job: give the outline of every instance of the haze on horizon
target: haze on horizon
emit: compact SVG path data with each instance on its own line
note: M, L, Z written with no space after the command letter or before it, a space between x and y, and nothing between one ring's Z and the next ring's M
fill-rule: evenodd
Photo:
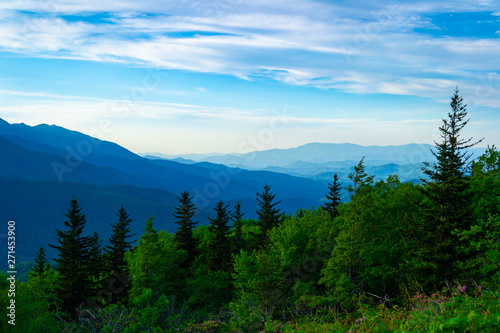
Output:
M449 98L457 85L468 106L470 122L462 135L478 139L485 137L482 146L500 143L500 3L493 1L439 1L358 2L310 0L298 1L254 1L247 3L240 0L192 1L163 1L113 0L104 2L14 0L0 3L0 117L11 123L54 124L115 142L137 153L156 152L167 154L208 153L243 153L255 150L296 147L310 142L353 143L363 145L398 145L410 143L434 143L442 119L449 110Z

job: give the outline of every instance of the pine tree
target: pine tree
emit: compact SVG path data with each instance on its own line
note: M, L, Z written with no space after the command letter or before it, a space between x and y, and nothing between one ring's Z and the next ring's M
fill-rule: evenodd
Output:
M216 218L209 218L210 224L208 228L213 235L214 236L209 245L209 252L210 250L208 267L213 271L229 271L231 264L231 245L229 237L230 231L230 226L228 225L230 217L230 212L227 210L230 205L225 205L221 199L214 209L216 212Z
M341 188L341 184L339 181L338 175L335 172L333 183L328 183L329 192L326 196L327 202L322 206L330 215L332 220L336 218L339 215L338 208L341 202L340 192Z
M459 262L467 259L460 252L461 243L458 235L463 231L469 229L472 222L472 211L468 177L468 171L470 155L467 150L483 140L473 142L471 138L465 140L460 137L460 133L468 122L466 108L457 88L450 100L451 111L439 129L441 136L442 142L436 144L436 152L432 151L437 161L431 164L427 162L422 170L430 179L424 181L425 186L423 192L427 199L428 204L425 209L426 221L421 238L422 245L421 257L425 268L422 274L428 278L429 284L442 284L457 278Z
M195 258L198 253L198 240L193 237L193 230L197 223L192 220L192 219L196 212L195 206L193 203L193 198L188 191L183 191L180 197L178 197L179 203L175 208L173 216L177 219L174 223L178 224L179 226L174 238L178 248L187 251L187 258L184 264L184 268L190 267Z
M448 119L443 119L443 124L439 129L442 142L440 143L435 142L437 151L431 151L438 161L433 163L426 162L423 168L423 172L429 177L431 181L438 184L452 180L456 180L463 179L466 175L471 154L466 153L468 149L480 143L483 139L473 142L473 138L465 139L460 139L460 132L468 123L466 106L463 102L463 98L459 94L458 86L454 92L450 104L452 111L448 113Z
M111 224L113 229L109 240L110 246L105 246L108 250L109 270L119 272L126 268L125 253L130 249L133 242L128 240L136 234L130 234L130 225L132 221L125 209L122 204L117 214L118 222Z
M102 241L99 236L97 232L94 232L93 236L89 238L88 243L88 247L89 249L87 254L85 260L88 264L88 268L87 270L91 283L92 293L95 297L97 295L98 291L104 287L104 276L106 273L106 258L103 252L103 248Z
M244 250L244 243L242 227L243 227L243 223L242 219L244 214L241 211L241 203L238 201L234 207L234 212L231 217L233 223L234 233L232 244L233 253L238 254L242 248Z
M128 298L128 268L125 258L125 253L130 249L133 242L128 240L131 237L135 236L135 234L130 235L130 225L132 221L125 209L122 204L117 214L118 222L111 224L113 229L109 240L110 246L105 246L108 250L107 257L107 271L111 275L110 279L114 279L118 274L121 282L127 284L123 289L118 289L121 291L115 294L113 301L117 302Z
M279 212L281 210L275 207L282 202L281 201L273 202L275 195L270 192L272 186L265 184L264 187L264 191L261 193L257 193L257 200L260 208L257 212L258 217L259 221L258 224L261 232L259 236L258 245L261 246L265 246L267 242L267 235L268 231L277 226L278 226L283 219L283 214Z
M81 213L81 209L77 201L74 197L70 203L70 207L65 215L67 219L63 224L68 228L65 231L57 230L58 246L54 245L49 245L59 251L59 256L55 260L57 264L56 270L59 272L59 284L56 289L56 295L61 301L62 309L71 316L75 316L79 306L86 301L87 297L92 296L92 270L90 265L91 257L90 252L94 241L92 236L84 236L82 235L86 222L86 215Z
M30 272L30 276L36 277L42 275L45 271L50 269L51 268L49 263L47 259L46 258L46 253L43 247L40 247L39 251L36 254L35 260L35 264L32 268Z

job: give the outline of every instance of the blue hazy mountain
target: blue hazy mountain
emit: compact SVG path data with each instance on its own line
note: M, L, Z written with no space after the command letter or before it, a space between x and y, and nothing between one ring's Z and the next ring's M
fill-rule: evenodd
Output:
M215 163L252 170L264 170L283 173L291 175L320 180L328 180L332 178L333 172L338 173L341 179L345 181L355 165L364 157L367 172L378 180L386 178L389 174L396 174L404 181L413 181L423 176L421 170L424 162L436 160L432 152L434 147L428 144L410 144L394 146L364 146L348 143L335 144L331 143L310 143L295 148L285 149L273 149L242 154L232 154L208 156L204 154L175 155L169 157L181 162L186 158L190 164L194 161ZM477 158L484 152L486 148L474 148L469 151ZM159 157L167 157L160 154L153 154Z
M10 124L0 119L0 216L0 220L15 219L26 245L19 254L21 260L30 259L41 245L49 251L47 244L55 242L56 230L63 228L64 214L73 195L80 200L84 211L88 216L87 233L98 231L106 243L110 232L109 224L115 221L115 214L122 203L134 220L134 231L141 235L144 225L144 219L154 214L158 229L165 229L173 233L176 228L171 215L181 191L188 190L194 195L199 211L196 218L201 223L207 223L207 217L214 214L213 208L221 198L232 206L239 200L246 217L255 218L257 208L256 193L261 191L266 182L272 186L272 190L282 202L279 207L284 211L291 213L300 208L318 207L327 190L327 182L266 171L252 171L204 162L189 165L170 160L152 160L141 157L114 143L99 140L83 134L56 126L40 125L32 127L24 124Z

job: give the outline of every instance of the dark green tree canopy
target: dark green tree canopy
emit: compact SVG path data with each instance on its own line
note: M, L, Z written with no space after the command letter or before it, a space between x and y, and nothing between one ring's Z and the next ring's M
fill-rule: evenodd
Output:
M241 211L241 203L238 201L234 207L234 211L231 216L231 218L233 225L233 229L234 235L232 241L232 247L234 253L239 253L244 247L243 230L242 232L243 224L243 215L244 215Z
M58 264L56 268L60 275L58 288L56 290L56 294L61 301L63 310L70 315L75 316L77 309L81 303L85 302L88 297L92 296L94 287L92 278L95 272L94 261L99 241L97 235L89 236L83 236L83 230L86 224L86 216L82 213L77 199L73 198L70 202L70 207L65 215L67 219L63 224L68 228L65 230L57 230L57 236L59 245L49 245L59 251L59 256L55 260Z
M175 223L178 224L178 228L174 238L174 240L177 244L178 248L187 251L186 267L189 267L194 260L198 252L198 241L193 236L193 230L197 223L192 219L196 213L196 208L193 202L193 198L188 191L183 191L180 197L178 197L179 203L174 209L173 215L176 220Z
M257 194L257 200L260 208L257 212L259 224L259 226L261 233L259 241L259 245L264 245L266 240L268 231L277 226L278 226L283 219L283 215L280 211L280 209L275 207L282 202L280 201L274 202L275 194L271 193L271 186L265 183L263 192Z
M35 264L32 268L30 272L31 276L38 276L42 275L45 271L50 269L51 268L49 262L46 258L46 253L43 247L40 247L35 256Z
M443 119L443 123L439 128L441 139L439 143L435 142L436 151L431 151L437 161L433 163L426 162L423 168L423 172L434 182L441 183L453 178L463 178L469 166L468 162L471 156L466 150L480 143L483 139L474 142L472 138L465 139L461 138L460 133L470 120L467 117L467 105L463 104L463 99L459 94L458 86L455 90L450 102L451 112L448 113L448 119Z
M126 267L125 256L126 251L130 249L133 242L128 240L136 234L130 235L130 225L132 221L122 204L117 214L118 220L116 223L112 224L112 233L109 240L110 245L106 247L108 251L109 271L121 272Z
M466 107L457 87L450 101L451 109L439 130L442 142L436 143L436 152L432 151L437 161L433 163L426 163L423 168L424 174L428 176L430 180L424 180L423 192L427 200L424 211L426 216L423 230L425 230L421 239L420 252L425 270L422 275L435 276L434 281L438 281L443 285L452 280L458 273L460 263L467 259L467 255L460 250L464 245L459 235L471 227L473 210L471 206L472 199L469 190L468 161L471 156L467 150L483 140L473 142L473 138L461 139L461 133L468 121Z
M210 254L209 255L209 268L214 271L220 271L218 270L228 271L231 264L231 245L229 237L230 231L229 221L230 219L230 213L228 210L229 205L225 205L221 199L215 208L216 214L216 218L209 218L210 224L208 228L214 237L209 245Z
M338 175L335 172L333 183L328 184L329 191L326 196L327 201L322 207L329 213L332 219L333 219L339 215L338 211L338 207L341 202L341 198L340 194L341 186L342 185L339 181Z

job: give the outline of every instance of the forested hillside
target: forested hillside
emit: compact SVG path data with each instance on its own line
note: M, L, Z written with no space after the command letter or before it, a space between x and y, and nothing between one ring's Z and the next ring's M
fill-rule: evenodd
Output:
M293 214L284 214L272 183L263 183L255 198L257 206L256 218L248 218L242 212L243 203L227 204L223 199L212 205L213 212L208 225L199 225L195 217L198 208L189 189L179 192L171 214L178 228L175 233L164 231L153 216L142 222L143 232L134 234L130 227L132 221L124 205L118 210L111 225L111 238L104 240L88 226L86 214L91 208L80 203L78 195L65 201L65 222L57 226L57 241L49 245L57 251L55 265L51 266L43 248L38 251L27 282L18 283L16 326L1 322L3 332L345 332L499 332L500 325L500 151L490 146L483 155L473 161L466 152L478 142L463 136L462 131L468 121L466 109L457 89L451 101L451 109L439 129L441 139L432 150L436 161L425 164L421 172L427 177L419 183L401 182L396 175L377 181L367 172L364 159L359 160L345 184L335 176L325 191L327 200L322 207L299 209ZM6 316L8 282L5 276L0 279L2 317ZM349 200L343 203L339 197L341 188L348 190Z

